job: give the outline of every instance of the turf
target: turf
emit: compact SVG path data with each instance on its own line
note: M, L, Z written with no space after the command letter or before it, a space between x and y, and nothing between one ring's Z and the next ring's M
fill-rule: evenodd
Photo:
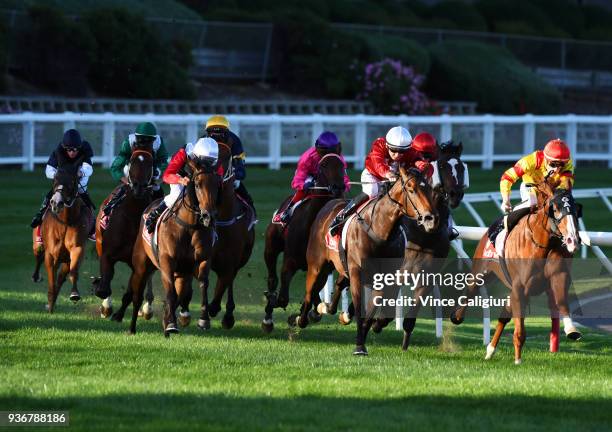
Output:
M150 322L139 320L137 336L126 335L127 325L102 320L97 314L98 300L89 293L89 276L97 274L97 263L89 252L81 274L82 302L73 306L67 299L68 290L64 286L55 315L45 313L46 285L29 282L32 268L29 221L48 185L39 170L34 173L0 170L2 212L0 216L0 245L2 252L0 272L0 410L69 410L72 430L164 430L180 428L196 430L408 430L608 430L612 421L612 336L585 328L583 341L574 344L563 340L559 354L547 353L549 322L537 319L527 320L528 338L521 367L513 366L510 325L495 359L484 363L480 324L474 319L457 328L446 322L444 339L435 339L433 320L419 320L409 352L400 351L401 334L390 329L369 338L370 357L358 359L350 355L354 340L354 327L340 327L332 316L300 332L287 330L286 315L297 310L305 281L302 273L292 283L292 301L286 312L275 312L276 330L267 336L260 330L265 286L262 234L274 208L287 193L292 168L273 172L252 166L247 183L257 203L261 223L257 227L257 242L250 263L240 272L236 285L236 325L232 331L222 330L218 318L209 332L203 334L193 326L168 339L163 338L159 319L160 301L155 301L156 315ZM610 230L609 213L598 200L585 201L585 217L588 229ZM579 187L612 186L612 170L578 169ZM471 169L472 192L496 190L499 172ZM89 186L95 202L100 202L113 186L109 174L98 168ZM122 265L113 285L116 302L128 276ZM477 207L486 221L492 220L498 210L486 205ZM462 209L455 214L458 223L475 225ZM193 310L200 299L194 295ZM158 278L155 293L160 298Z

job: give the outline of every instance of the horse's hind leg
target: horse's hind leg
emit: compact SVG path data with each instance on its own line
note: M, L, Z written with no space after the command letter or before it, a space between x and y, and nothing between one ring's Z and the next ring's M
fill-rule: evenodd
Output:
M309 321L308 315L312 306L312 295L318 295L319 291L323 288L329 274L334 269L331 263L323 263L318 271L309 269L308 272L306 282L306 290L303 302L301 306L301 310L299 315L290 315L287 322L291 325L297 324L300 328L304 328L308 325Z
M78 277L78 273L79 269L83 256L84 252L84 248L81 246L75 246L70 251L70 266L69 277L72 287L70 295L70 299L74 302L78 302L81 298L80 294L77 287Z
M175 286L177 291L178 297L178 301L181 308L178 319L180 327L186 327L190 324L191 320L191 315L189 309L189 305L191 301L193 292L192 287L192 279L191 275L187 275L182 277L177 277L175 280Z
M214 293L212 301L208 304L208 312L211 317L216 317L221 309L222 298L225 292L225 290L229 282L229 277L225 274L217 274L217 279Z
M106 299L111 296L112 292L111 287L111 282L114 276L114 269L115 261L111 259L107 253L103 253L99 258L100 272L100 277L99 281L95 284L94 293L98 298L102 299Z
M154 300L153 286L152 281L152 275L150 275L147 281L146 285L145 300L142 306L141 310L139 310L139 316L143 316L145 320L150 320L153 315L153 309L152 304Z
M48 300L47 309L49 313L53 313L59 290L56 285L57 263L56 259L50 253L46 252L45 255L45 267L47 272L48 280Z
M334 291L331 304L329 306L325 306L326 309L325 313L333 315L337 312L338 305L341 299L343 290L349 286L349 279L343 275L339 275L335 282ZM318 313L323 313L320 309Z
M291 281L297 270L297 263L295 259L286 256L286 253L283 258L283 266L281 272L281 285L277 301L276 307L286 308L289 302L289 289Z
M498 320L495 332L490 342L487 346L486 351L485 360L488 360L492 358L496 351L497 346L503 333L504 328L510 320L512 315L510 308L506 306L502 311Z

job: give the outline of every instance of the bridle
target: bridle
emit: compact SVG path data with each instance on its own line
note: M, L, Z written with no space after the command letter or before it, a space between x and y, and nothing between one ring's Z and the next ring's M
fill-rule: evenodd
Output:
M134 186L134 183L131 177L130 168L131 168L132 160L136 157L142 156L142 154L145 154L152 158L153 154L147 150L137 149L133 151L132 155L128 164L128 184L133 190ZM152 162L150 172L147 179L146 184L147 185L145 189L150 189L154 186L152 182L154 171L154 165Z
M317 167L317 182L320 180L324 181L328 186L320 186L316 188L328 193L331 196L335 196L335 193L338 187L330 183L330 181L322 170L323 163L329 158L337 159L342 164L342 159L339 154L333 153L328 153L323 156L319 161Z
M548 231L551 237L559 239L564 244L563 239L563 235L561 232L559 225L564 218L569 216L572 217L576 214L570 203L570 197L566 196L559 197L564 203L564 207L570 208L566 214L562 210L560 218L556 218L554 214L554 201L555 197L551 195L544 204L543 208L548 207L547 215L542 226L544 230ZM545 249L549 248L549 246L540 244L535 240L532 226L529 222L532 215L530 212L527 219L527 224L530 234L530 241L537 247ZM552 229L549 229L548 223L552 224Z
M199 170L190 176L190 183L185 188L180 200L180 206L184 207L191 213L195 215L197 222L194 224L190 224L182 220L178 215L178 211L174 212L175 218L178 224L189 229L197 229L201 227L206 227L204 222L207 217L211 218L209 228L215 229L215 221L212 215L203 212L197 204L198 202L197 197L195 196L194 185L195 181L199 176L213 173L213 167L209 169ZM194 205L189 203L185 198L189 194L193 203L197 203Z
M419 210L417 206L414 202L410 196L409 192L406 190L408 182L413 178L420 181L425 188L429 186L420 175L417 175L416 173L412 173L406 180L400 175L399 179L395 182L393 186L392 186L386 190L386 194L392 203L399 207L401 213L410 219L417 220L417 222L422 219L422 215ZM393 198L390 194L392 187L399 181L401 181L401 186L402 194L404 198L404 204L402 207L402 204ZM408 201L416 214L416 217L408 215L407 211L404 209L408 208Z

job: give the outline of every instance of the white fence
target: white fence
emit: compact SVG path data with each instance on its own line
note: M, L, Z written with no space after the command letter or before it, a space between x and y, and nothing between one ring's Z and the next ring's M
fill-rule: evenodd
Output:
M229 115L233 130L242 137L248 156L248 163L266 164L272 169L277 169L284 163L295 163L303 150L309 147L324 129L336 131L343 142L346 159L358 168L363 167L365 156L373 139L384 134L389 127L399 124L408 127L411 132L428 131L443 141L450 139L462 140L464 144L464 161L481 162L483 168L490 169L496 161L514 161L544 144L547 140L558 137L566 140L576 161L606 161L612 169L612 116L581 116L572 114L560 116L499 116L489 115L467 116L382 116L360 115ZM0 148L0 164L21 164L25 170L32 170L35 163L44 163L52 149L51 143L59 140L64 129L75 127L84 131L83 136L92 142L96 155L93 161L109 167L122 139L141 121L153 121L167 142L171 142L170 150L183 143L197 139L208 115L147 115L75 113L42 114L27 113L0 115L0 134L5 140ZM46 147L37 141L44 141L46 129Z

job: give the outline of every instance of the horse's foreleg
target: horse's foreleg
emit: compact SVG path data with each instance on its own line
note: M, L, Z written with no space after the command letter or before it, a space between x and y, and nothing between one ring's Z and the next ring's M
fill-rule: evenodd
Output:
M192 275L186 275L183 277L177 277L175 280L175 285L178 295L178 302L181 308L179 315L179 323L182 327L186 327L190 324L191 320L191 315L189 309L189 305L191 301L193 292L192 287Z
M214 293L212 301L208 304L208 312L211 317L216 317L221 309L221 304L224 293L229 281L229 278L227 274L223 273L224 274L217 274L217 279Z
M69 277L72 287L70 295L70 299L74 302L80 301L81 297L77 287L78 278L79 274L78 273L79 269L84 253L84 247L80 246L75 246L70 251L70 266Z
M35 266L34 271L31 277L32 281L36 283L40 282L42 279L40 276L40 268L44 261L44 250L42 246L35 244L34 247Z
M53 313L55 304L56 303L57 295L59 292L56 286L57 263L55 259L50 252L45 252L45 267L47 272L48 280L48 300L47 309L49 313Z
M178 328L176 324L176 309L178 305L178 298L175 286L175 281L174 270L169 262L169 258L166 257L166 259L160 263L161 277L166 299L164 310L163 327L165 336L168 337L172 333L178 333ZM143 280L143 286L145 284Z
M234 315L235 305L233 293L233 285L235 274L227 284L227 294L226 311L223 318L222 323L222 327L227 330L232 329L235 323L235 319Z
M365 344L366 340L366 334L364 330L364 312L362 306L362 299L361 284L359 270L355 265L350 270L349 277L351 281L351 294L357 326L356 345L353 354L356 355L368 355L367 349Z
M306 283L306 290L299 317L295 321L300 328L304 328L308 325L309 321L308 315L311 309L313 295L317 296L319 292L323 287L331 270L328 264L323 264L320 268L316 268L311 272L309 268ZM292 315L289 319L291 320Z
M564 331L568 339L576 341L582 338L582 334L576 327L571 318L568 299L568 293L571 282L571 278L568 271L559 271L551 274L549 278L551 290L549 294L549 305L553 305L558 311L558 316L563 322Z
M402 345L402 350L406 351L410 343L411 336L413 332L415 326L418 313L423 300L425 299L431 288L424 286L419 286L414 292L414 306L409 306L407 311L407 315L403 321L403 325L404 335Z
M209 276L209 261L204 261L200 263L198 271L198 277L199 285L201 293L201 310L200 317L198 321L198 327L202 330L206 330L210 329L210 316L208 310L208 298Z
M498 322L496 327L495 332L489 344L487 345L485 359L488 360L492 358L495 353L504 329L508 322L511 320L512 314L510 307L505 307L502 311L499 318L498 317Z
M521 364L522 361L521 356L526 337L526 333L524 324L525 308L525 299L521 289L513 285L511 296L512 313L513 313L515 327L513 337L513 342L515 353L515 364Z
M101 299L105 299L111 296L112 292L111 287L111 282L114 276L114 269L115 261L111 259L107 253L103 253L99 258L100 274L100 280L95 286L94 294Z
M281 285L277 301L276 307L285 308L287 307L289 300L289 289L291 281L297 270L297 264L295 259L284 256L283 262L283 266L281 272Z

